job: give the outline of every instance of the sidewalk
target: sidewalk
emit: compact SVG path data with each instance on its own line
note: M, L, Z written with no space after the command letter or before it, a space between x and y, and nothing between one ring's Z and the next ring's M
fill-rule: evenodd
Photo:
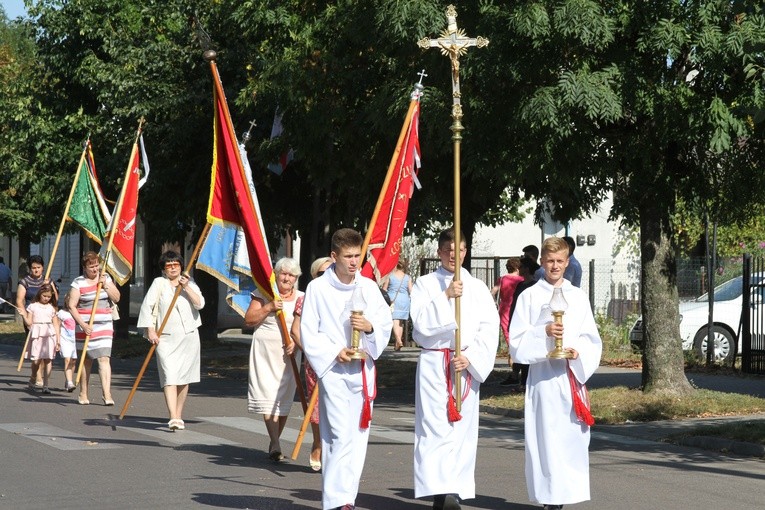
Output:
M625 436L639 440L662 442L669 436L676 436L704 426L717 426L742 421L765 421L765 414L646 422L635 422L616 425L594 425L593 436L607 440L616 436ZM697 372L688 372L687 377L694 387L730 393L736 393L765 398L765 378L756 376L747 376L712 374ZM713 436L689 436L676 441L680 445L750 457L757 457L765 459L765 445L741 442ZM589 389L619 386L635 388L640 386L642 377L641 370L601 366L591 378L588 384ZM397 352L388 346L380 358L396 359L405 362L416 362L419 355L419 348L405 348ZM523 417L522 411L495 408L490 406L481 406L481 411L496 416L505 416L519 419ZM506 359L498 358L495 363L495 370L503 374L501 378L487 381L484 385L497 386L509 370Z

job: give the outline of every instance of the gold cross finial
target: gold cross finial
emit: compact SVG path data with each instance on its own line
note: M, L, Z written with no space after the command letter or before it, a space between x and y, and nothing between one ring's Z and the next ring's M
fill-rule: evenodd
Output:
M473 46L481 48L489 45L489 40L483 37L471 38L467 37L463 29L458 28L456 20L457 16L455 5L449 5L446 10L447 22L447 29L442 32L439 38L435 39L424 38L418 41L417 45L424 49L435 47L440 48L442 54L449 57L451 61L453 94L453 116L456 118L461 116L459 77L459 57L466 54L468 48Z

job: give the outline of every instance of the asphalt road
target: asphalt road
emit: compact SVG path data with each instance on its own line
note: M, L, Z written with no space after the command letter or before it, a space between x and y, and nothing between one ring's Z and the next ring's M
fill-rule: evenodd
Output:
M115 408L95 403L100 393L97 376L93 377L90 406L78 406L75 393L64 393L60 365L54 374L52 395L45 396L27 390L28 363L17 373L18 346L0 346L0 509L77 509L95 507L122 509L248 508L261 510L321 508L321 475L312 472L307 465L310 431L297 461L274 464L266 456L268 440L261 418L246 412L246 381L203 374L202 383L193 386L187 405L186 431L171 432L166 426L166 413L153 361L124 421L117 419L142 360L113 360ZM590 449L592 501L568 507L582 509L680 509L711 510L761 508L765 461L726 455L654 441L644 427L596 427ZM376 404L367 458L357 505L358 509L427 509L431 502L412 498L413 394L409 391L381 390ZM523 440L521 419L486 415L482 417L477 466L477 498L464 502L465 509L528 509L540 507L528 503L523 472ZM291 451L303 415L295 405L281 443L285 452ZM597 375L623 382L635 377L634 370ZM652 424L653 429L674 424Z

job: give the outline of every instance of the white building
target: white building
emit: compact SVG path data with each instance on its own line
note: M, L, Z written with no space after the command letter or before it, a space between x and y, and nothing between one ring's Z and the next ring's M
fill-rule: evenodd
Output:
M565 226L549 219L541 225L534 224L533 214L529 214L521 223L510 223L497 227L478 227L473 239L472 252L473 257L501 257L501 274L505 274L505 261L508 256L521 256L523 246L533 244L539 247L545 238L552 236L570 236L578 242L574 254L583 268L582 288L589 293L595 313L603 313L618 319L635 310L639 299L640 259L637 241L637 231L621 227L618 223L607 221L613 201L609 198L603 202L598 210L586 218L572 221Z

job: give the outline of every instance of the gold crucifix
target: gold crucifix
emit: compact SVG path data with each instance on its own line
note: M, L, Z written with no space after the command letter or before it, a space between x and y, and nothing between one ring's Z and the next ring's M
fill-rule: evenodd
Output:
M483 37L471 38L466 36L464 30L458 28L456 23L457 13L454 5L449 5L446 11L448 26L438 39L423 38L416 44L424 49L435 47L440 48L442 54L448 56L451 61L453 98L452 115L453 123L451 127L454 150L454 243L455 265L454 281L460 281L461 262L460 251L462 242L461 235L461 203L460 199L461 191L460 160L461 132L463 128L461 121L462 115L460 86L459 81L459 57L466 54L470 46L483 47L488 46L489 40ZM454 350L456 356L461 355L461 334L460 329L461 307L461 301L458 296L455 300L455 319L457 326L455 333ZM455 391L455 401L457 413L461 410L462 390L460 371L455 371L454 385Z
M471 38L467 37L464 30L457 27L457 13L454 5L448 5L446 12L448 24L446 30L442 32L440 37L436 39L423 38L417 42L418 46L424 49L435 47L440 48L442 54L449 57L451 61L453 97L452 117L458 125L462 115L460 98L461 98L459 78L459 58L467 53L468 47L484 47L489 44L489 40L483 37ZM460 137L461 125L459 130L452 129L456 137Z

